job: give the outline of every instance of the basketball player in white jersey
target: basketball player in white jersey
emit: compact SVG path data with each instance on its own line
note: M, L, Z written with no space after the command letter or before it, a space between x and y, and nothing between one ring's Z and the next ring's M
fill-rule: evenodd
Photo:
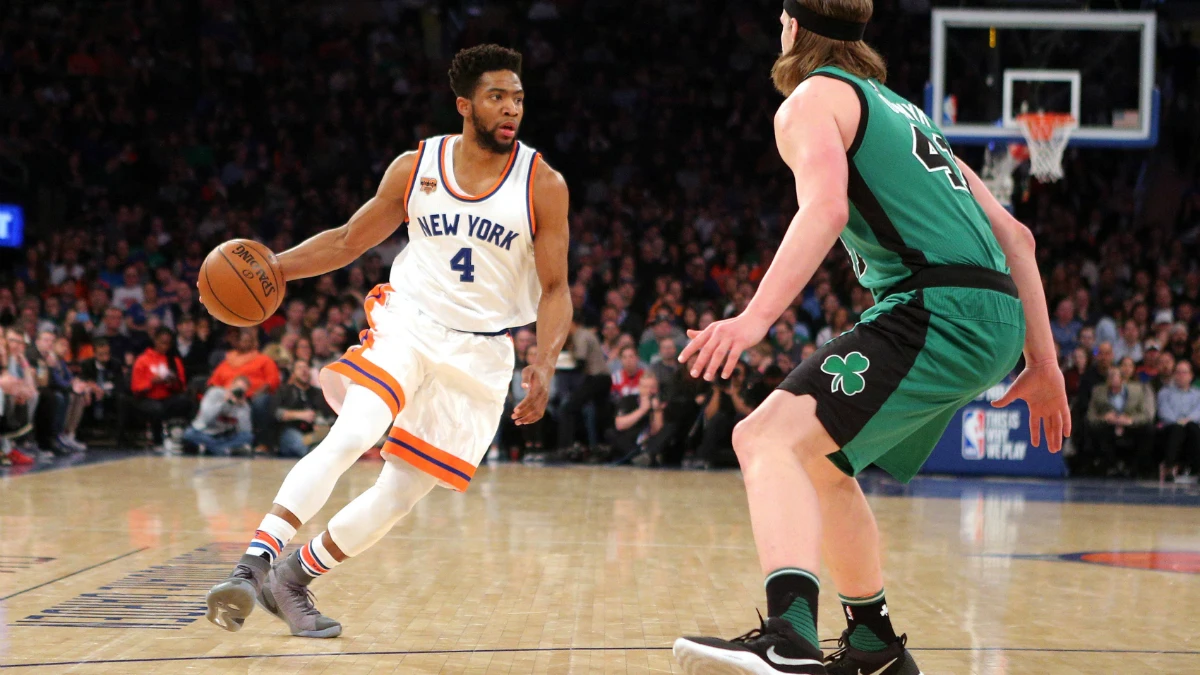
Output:
M512 414L517 424L531 424L543 416L554 366L566 337L572 311L567 285L568 189L561 175L546 164L537 151L515 140L524 113L520 53L494 45L482 45L457 53L448 71L463 122L462 134L428 139L390 164L375 195L342 226L321 233L278 256L286 280L319 276L346 266L389 237L401 223L408 223L409 244L392 267L390 282L374 289L365 300L368 323L362 342L320 373L324 394L339 416L326 439L293 467L231 577L209 590L207 619L230 632L239 630L256 602L286 623L293 635L322 638L339 636L342 625L316 610L307 584L378 541L437 485L465 492L500 422L515 358L507 329L536 321L540 358L521 372L527 396ZM277 559L291 538L325 503L340 475L385 434L384 465L377 483L333 516L326 530L289 557Z

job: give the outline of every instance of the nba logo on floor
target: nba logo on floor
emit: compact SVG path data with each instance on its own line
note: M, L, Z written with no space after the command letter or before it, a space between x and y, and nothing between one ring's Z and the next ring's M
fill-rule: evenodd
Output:
M986 411L979 409L969 409L963 411L962 428L962 457L967 460L979 460L984 459L986 452Z

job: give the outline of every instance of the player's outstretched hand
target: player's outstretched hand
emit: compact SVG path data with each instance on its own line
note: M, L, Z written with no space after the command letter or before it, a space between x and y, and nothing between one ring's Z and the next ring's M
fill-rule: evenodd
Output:
M1053 453L1061 451L1063 438L1071 435L1071 415L1062 373L1055 362L1039 364L1028 364L1002 397L991 404L995 407L1004 407L1018 399L1024 400L1029 408L1031 442L1036 447L1040 447L1041 431L1044 426L1048 450Z
M543 417L549 397L550 382L553 375L552 369L548 366L538 365L529 365L522 370L522 388L527 391L525 398L515 406L512 417L517 425L526 425L535 423Z
M743 314L732 318L712 323L702 331L688 330L687 334L691 341L678 356L680 363L688 363L694 355L697 359L691 365L691 373L693 377L700 377L702 373L705 380L712 382L720 370L722 379L728 379L733 373L743 351L761 341L766 333L768 326Z

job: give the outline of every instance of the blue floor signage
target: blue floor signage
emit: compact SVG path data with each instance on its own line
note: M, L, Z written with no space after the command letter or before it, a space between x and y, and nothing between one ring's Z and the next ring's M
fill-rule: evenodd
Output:
M1006 390L1012 380L1007 380L988 390L957 412L923 468L922 473L932 473L1062 477L1066 473L1061 454L1050 454L1044 447L1036 448L1030 444L1028 408L1022 400L1000 409L991 407L991 401L998 399Z

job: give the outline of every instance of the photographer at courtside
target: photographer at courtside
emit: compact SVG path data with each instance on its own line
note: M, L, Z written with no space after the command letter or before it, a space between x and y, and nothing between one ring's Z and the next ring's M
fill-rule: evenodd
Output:
M279 391L279 400L276 416L279 423L278 448L280 456L303 457L309 451L309 444L306 440L306 435L311 434L318 419L332 415L320 391L312 385L312 374L309 362L302 360L296 360L293 365L288 381L282 385Z
M198 414L183 435L183 440L200 448L206 455L230 456L235 448L242 454L249 454L253 435L251 420L251 410L248 397L250 382L245 376L238 376L232 380L228 389L214 386L208 389L201 401Z
M664 432L664 412L666 404L659 398L659 384L653 373L643 371L639 378L635 393L626 394L617 400L617 415L614 422L615 428L609 431L608 435L617 465L629 462L654 466L661 464L661 455L669 435Z

